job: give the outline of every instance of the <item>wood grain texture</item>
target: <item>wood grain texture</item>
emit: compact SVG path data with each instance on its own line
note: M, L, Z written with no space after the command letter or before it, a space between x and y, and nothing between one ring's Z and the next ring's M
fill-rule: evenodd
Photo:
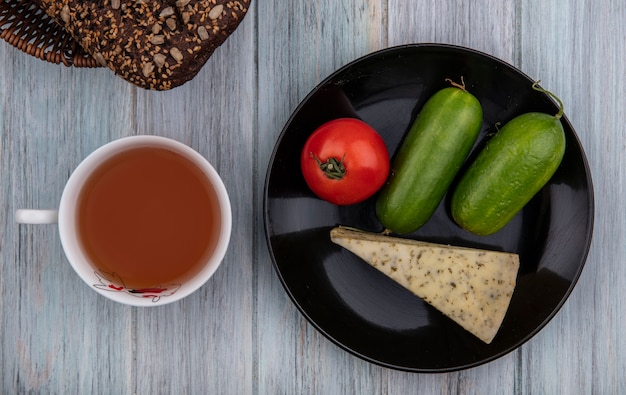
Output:
M132 348L132 311L99 297L80 280L67 262L61 249L57 228L53 225L37 226L17 226L12 219L16 208L42 208L57 207L65 181L83 156L107 141L130 132L128 127L112 127L116 125L127 125L131 114L125 110L132 97L130 88L116 80L91 78L95 74L91 70L77 71L58 68L50 71L48 65L20 54L12 48L2 47L2 138L1 175L2 195L1 268L2 297L0 307L2 357L0 361L3 393L31 393L91 392L103 385L103 378L109 376L110 386L124 392L132 390L132 378L127 368L134 358L126 351ZM94 118L94 108L101 115Z
M222 265L208 283L182 302L155 309L138 309L136 322L137 388L146 393L227 393L246 394L252 391L252 359L253 278L254 268L252 240L255 234L254 197L252 193L255 137L254 112L247 110L255 107L253 90L254 82L254 16L252 10L241 26L207 63L193 82L168 92L153 92L142 90L137 92L137 133L162 135L180 140L198 151L210 161L222 178L229 193L233 214L233 228L228 252Z
M384 2L361 0L342 2L327 0L312 2L295 2L288 0L278 0L258 6L258 128L260 135L258 149L259 173L263 175L256 186L260 197L262 192L264 176L275 141L291 113L302 99L320 82L336 69L353 60L385 45ZM272 268L261 227L259 227L258 282L257 326L255 339L258 347L258 393L303 394L382 393L384 389L381 370L353 357L330 342L305 321L288 298ZM261 214L260 200L257 211ZM270 20L275 23L263 23Z
M497 57L511 64L515 63L516 43L517 10L515 2L502 2L495 0L480 0L470 3L454 0L436 1L436 0L413 2L402 0L389 0L388 30L389 46L410 43L440 43L458 45L469 47Z
M524 0L521 19L521 52L520 67L528 74L542 81L542 85L559 95L566 107L566 115L576 129L588 158L594 181L596 212L592 249L577 287L555 320L521 350L521 369L528 378L520 383L523 393L582 393L617 394L626 392L626 342L623 336L624 315L626 306L621 292L626 284L626 267L623 260L626 255L626 207L623 197L625 193L626 145L624 123L626 119L625 81L626 48L623 43L626 36L626 6L623 2L607 0L596 2L574 0L555 8L539 0Z
M626 394L626 339L622 335L626 313L626 303L620 292L626 285L626 158L626 79L623 68L626 63L626 4L618 0L565 0L560 3L536 0L462 2L458 1L362 0L302 2L283 0L256 2L234 35L218 50L194 80L170 92L150 92L132 87L106 70L73 69L45 64L0 41L0 393L315 394ZM535 337L515 351L491 363L465 371L443 374L412 374L383 368L360 360L330 342L302 317L286 295L270 261L264 236L262 202L266 169L277 137L297 104L331 72L356 58L381 48L415 42L440 42L472 47L511 63L561 97L586 152L593 177L596 196L595 236L587 264L576 288L557 316ZM222 266L205 286L181 302L154 309L124 307L99 296L80 280L65 259L55 226L17 226L12 219L15 208L55 208L70 172L90 151L115 138L135 134L156 134L178 139L207 157L223 177L233 205L233 231L230 248Z

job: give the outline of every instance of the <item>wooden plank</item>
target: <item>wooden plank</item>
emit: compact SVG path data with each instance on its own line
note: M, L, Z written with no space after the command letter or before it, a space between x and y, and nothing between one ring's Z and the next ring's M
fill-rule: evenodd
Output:
M411 43L437 43L458 45L467 47L493 55L513 65L516 59L517 23L517 11L515 2L502 2L495 0L480 0L469 3L451 0L439 1L426 1L414 2L403 0L389 0L388 30L389 46Z
M2 43L0 47L0 89L3 93L0 105L0 128L2 132L0 160L1 184L0 216L3 220L0 228L1 276L0 328L2 351L0 362L1 387L5 393L90 393L99 388L108 388L115 392L130 392L133 387L132 371L126 370L132 359L132 312L130 308L121 307L100 297L79 279L63 255L56 225L19 226L13 222L13 211L18 208L56 208L65 182L73 168L92 150L111 139L127 133L133 91L108 73L94 70L73 70L36 60Z
M258 195L262 196L264 176L275 141L292 111L315 86L336 69L359 57L384 46L384 1L372 1L358 0L346 2L331 0L311 2L295 2L287 0L278 0L258 6L258 129L263 137L258 139ZM258 365L256 369L256 393L338 394L343 393L382 393L381 370L350 355L326 339L304 319L289 300L270 263L261 226L257 235L258 253L257 327L255 331ZM261 217L262 209L259 200L256 210Z
M626 285L626 267L623 263L626 252L626 220L624 198L626 187L621 169L626 168L623 124L626 117L626 101L623 94L626 89L623 66L626 62L626 51L624 46L626 11L623 2L608 0L597 2L574 0L561 3L556 7L548 2L533 0L525 0L522 7L521 30L521 66L529 75L542 80L542 85L560 96L564 103L566 115L576 130L586 152L594 179L596 206L596 213L593 245L581 278L571 297L556 318L523 349L522 367L523 375L520 379L520 392L525 393L592 393L613 394L626 392L624 373L626 366L626 341L623 336L626 308L621 291Z
M214 54L196 77L184 85L169 92L153 92L141 90L137 92L137 133L162 135L184 142L198 151L209 160L221 176L229 192L233 213L233 230L228 251L222 265L207 284L181 302L159 308L137 309L137 335L135 355L137 362L137 393L199 393L218 394L222 393L247 394L252 392L253 343L252 338L254 287L254 264L252 260L256 218L251 210L254 205L254 144L258 134L255 128L255 92L254 29L255 15L252 9L237 30Z

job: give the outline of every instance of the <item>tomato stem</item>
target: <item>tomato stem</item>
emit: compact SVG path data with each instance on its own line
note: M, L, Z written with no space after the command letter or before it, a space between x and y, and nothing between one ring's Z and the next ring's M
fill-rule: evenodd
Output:
M345 165L344 166L345 152L340 162L334 157L329 158L327 161L323 162L314 154L310 151L310 157L315 160L322 171L328 178L336 180L341 180L345 176L346 172Z

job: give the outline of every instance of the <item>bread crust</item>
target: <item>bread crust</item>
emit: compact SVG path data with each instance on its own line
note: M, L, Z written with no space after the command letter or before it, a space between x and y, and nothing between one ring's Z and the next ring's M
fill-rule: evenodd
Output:
M38 0L43 10L68 31L83 48L93 56L95 60L114 71L118 76L139 87L155 90L168 90L183 84L195 76L213 53L237 27L247 13L251 0L105 0Z

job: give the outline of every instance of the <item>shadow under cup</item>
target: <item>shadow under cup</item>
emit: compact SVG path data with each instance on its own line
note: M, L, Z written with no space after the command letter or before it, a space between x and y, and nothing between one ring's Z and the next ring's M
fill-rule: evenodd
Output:
M170 139L154 136L132 136L113 141L93 152L76 169L65 187L59 209L59 225L61 241L68 259L79 276L99 293L115 301L136 306L162 305L183 298L196 290L210 278L219 266L227 250L231 229L231 208L227 192L218 174L204 157L186 145Z

